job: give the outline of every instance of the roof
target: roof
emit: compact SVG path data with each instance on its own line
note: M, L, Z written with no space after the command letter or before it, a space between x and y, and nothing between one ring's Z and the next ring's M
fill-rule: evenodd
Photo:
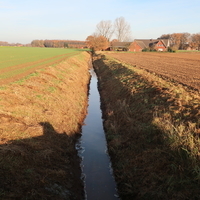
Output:
M167 48L168 47L170 46L170 40L168 39L161 39Z
M147 48L152 45L158 43L160 41L162 41L165 46L168 47L169 46L169 42L168 39L136 39L134 40L142 49Z
M131 42L115 42L111 43L111 46L114 47L120 47L125 48L130 46Z

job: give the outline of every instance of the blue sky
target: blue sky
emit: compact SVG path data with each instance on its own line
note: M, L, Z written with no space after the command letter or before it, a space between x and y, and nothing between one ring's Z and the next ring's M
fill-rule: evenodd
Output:
M96 25L102 20L109 20L113 21L117 18L123 16L130 25L131 27L133 39L156 38L162 35L162 34L182 32L196 33L200 32L200 0L170 0L166 1L156 0L103 0L96 1L92 0L10 0L0 0L0 41L15 42L13 43L19 42L25 44L30 42L35 39L62 39L85 40L87 36L95 32Z

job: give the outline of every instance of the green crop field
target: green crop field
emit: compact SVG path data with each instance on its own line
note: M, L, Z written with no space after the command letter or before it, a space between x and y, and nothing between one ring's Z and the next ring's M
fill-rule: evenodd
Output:
M12 78L12 82L15 78L13 77L18 77L20 74L20 76L27 75L37 69L56 64L68 58L69 57L80 53L80 51L73 49L50 48L42 48L22 47L0 47L0 82L11 82L8 80Z

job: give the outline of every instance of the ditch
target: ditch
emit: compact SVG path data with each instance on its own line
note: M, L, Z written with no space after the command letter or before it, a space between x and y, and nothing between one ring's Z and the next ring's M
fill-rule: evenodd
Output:
M79 155L82 159L82 178L84 183L85 189L85 199L90 200L100 200L105 199L114 200L118 199L116 188L116 184L113 177L111 163L107 151L107 146L103 126L102 117L102 113L100 107L100 97L97 86L97 77L92 66L90 70L91 76L89 94L88 113L85 119L84 124L82 128L82 135L77 145L78 151L79 151Z

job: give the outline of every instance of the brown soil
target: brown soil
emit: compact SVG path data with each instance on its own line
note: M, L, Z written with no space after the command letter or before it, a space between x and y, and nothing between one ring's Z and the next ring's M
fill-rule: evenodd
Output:
M175 80L179 82L187 85L199 90L200 92L200 53L148 53L144 52L142 53L109 53L109 55L123 62L133 65L135 65L142 68L161 75Z
M80 164L75 147L76 140L79 136L81 125L86 114L88 84L90 76L88 72L88 62L91 56L87 53L83 52L57 64L56 66L43 68L41 70L37 70L31 75L13 84L5 84L1 86L0 91L0 187L0 199L4 200L17 199L23 200L28 199L34 200L43 199L75 199L83 199L83 184L80 178L81 174Z
M200 126L200 100L199 93L189 89L185 90L185 86L165 80L158 76L136 67L118 62L103 55L99 55L94 58L94 66L98 76L101 99L108 149L109 153L111 157L113 170L117 184L119 195L122 200L139 199L137 200L146 199L178 200L187 199L200 199L199 186L200 188L199 173L200 163L199 154L200 144L199 140ZM143 54L120 54L112 55L123 60L126 56L132 56L139 57ZM143 59L153 56L152 54L145 54Z

